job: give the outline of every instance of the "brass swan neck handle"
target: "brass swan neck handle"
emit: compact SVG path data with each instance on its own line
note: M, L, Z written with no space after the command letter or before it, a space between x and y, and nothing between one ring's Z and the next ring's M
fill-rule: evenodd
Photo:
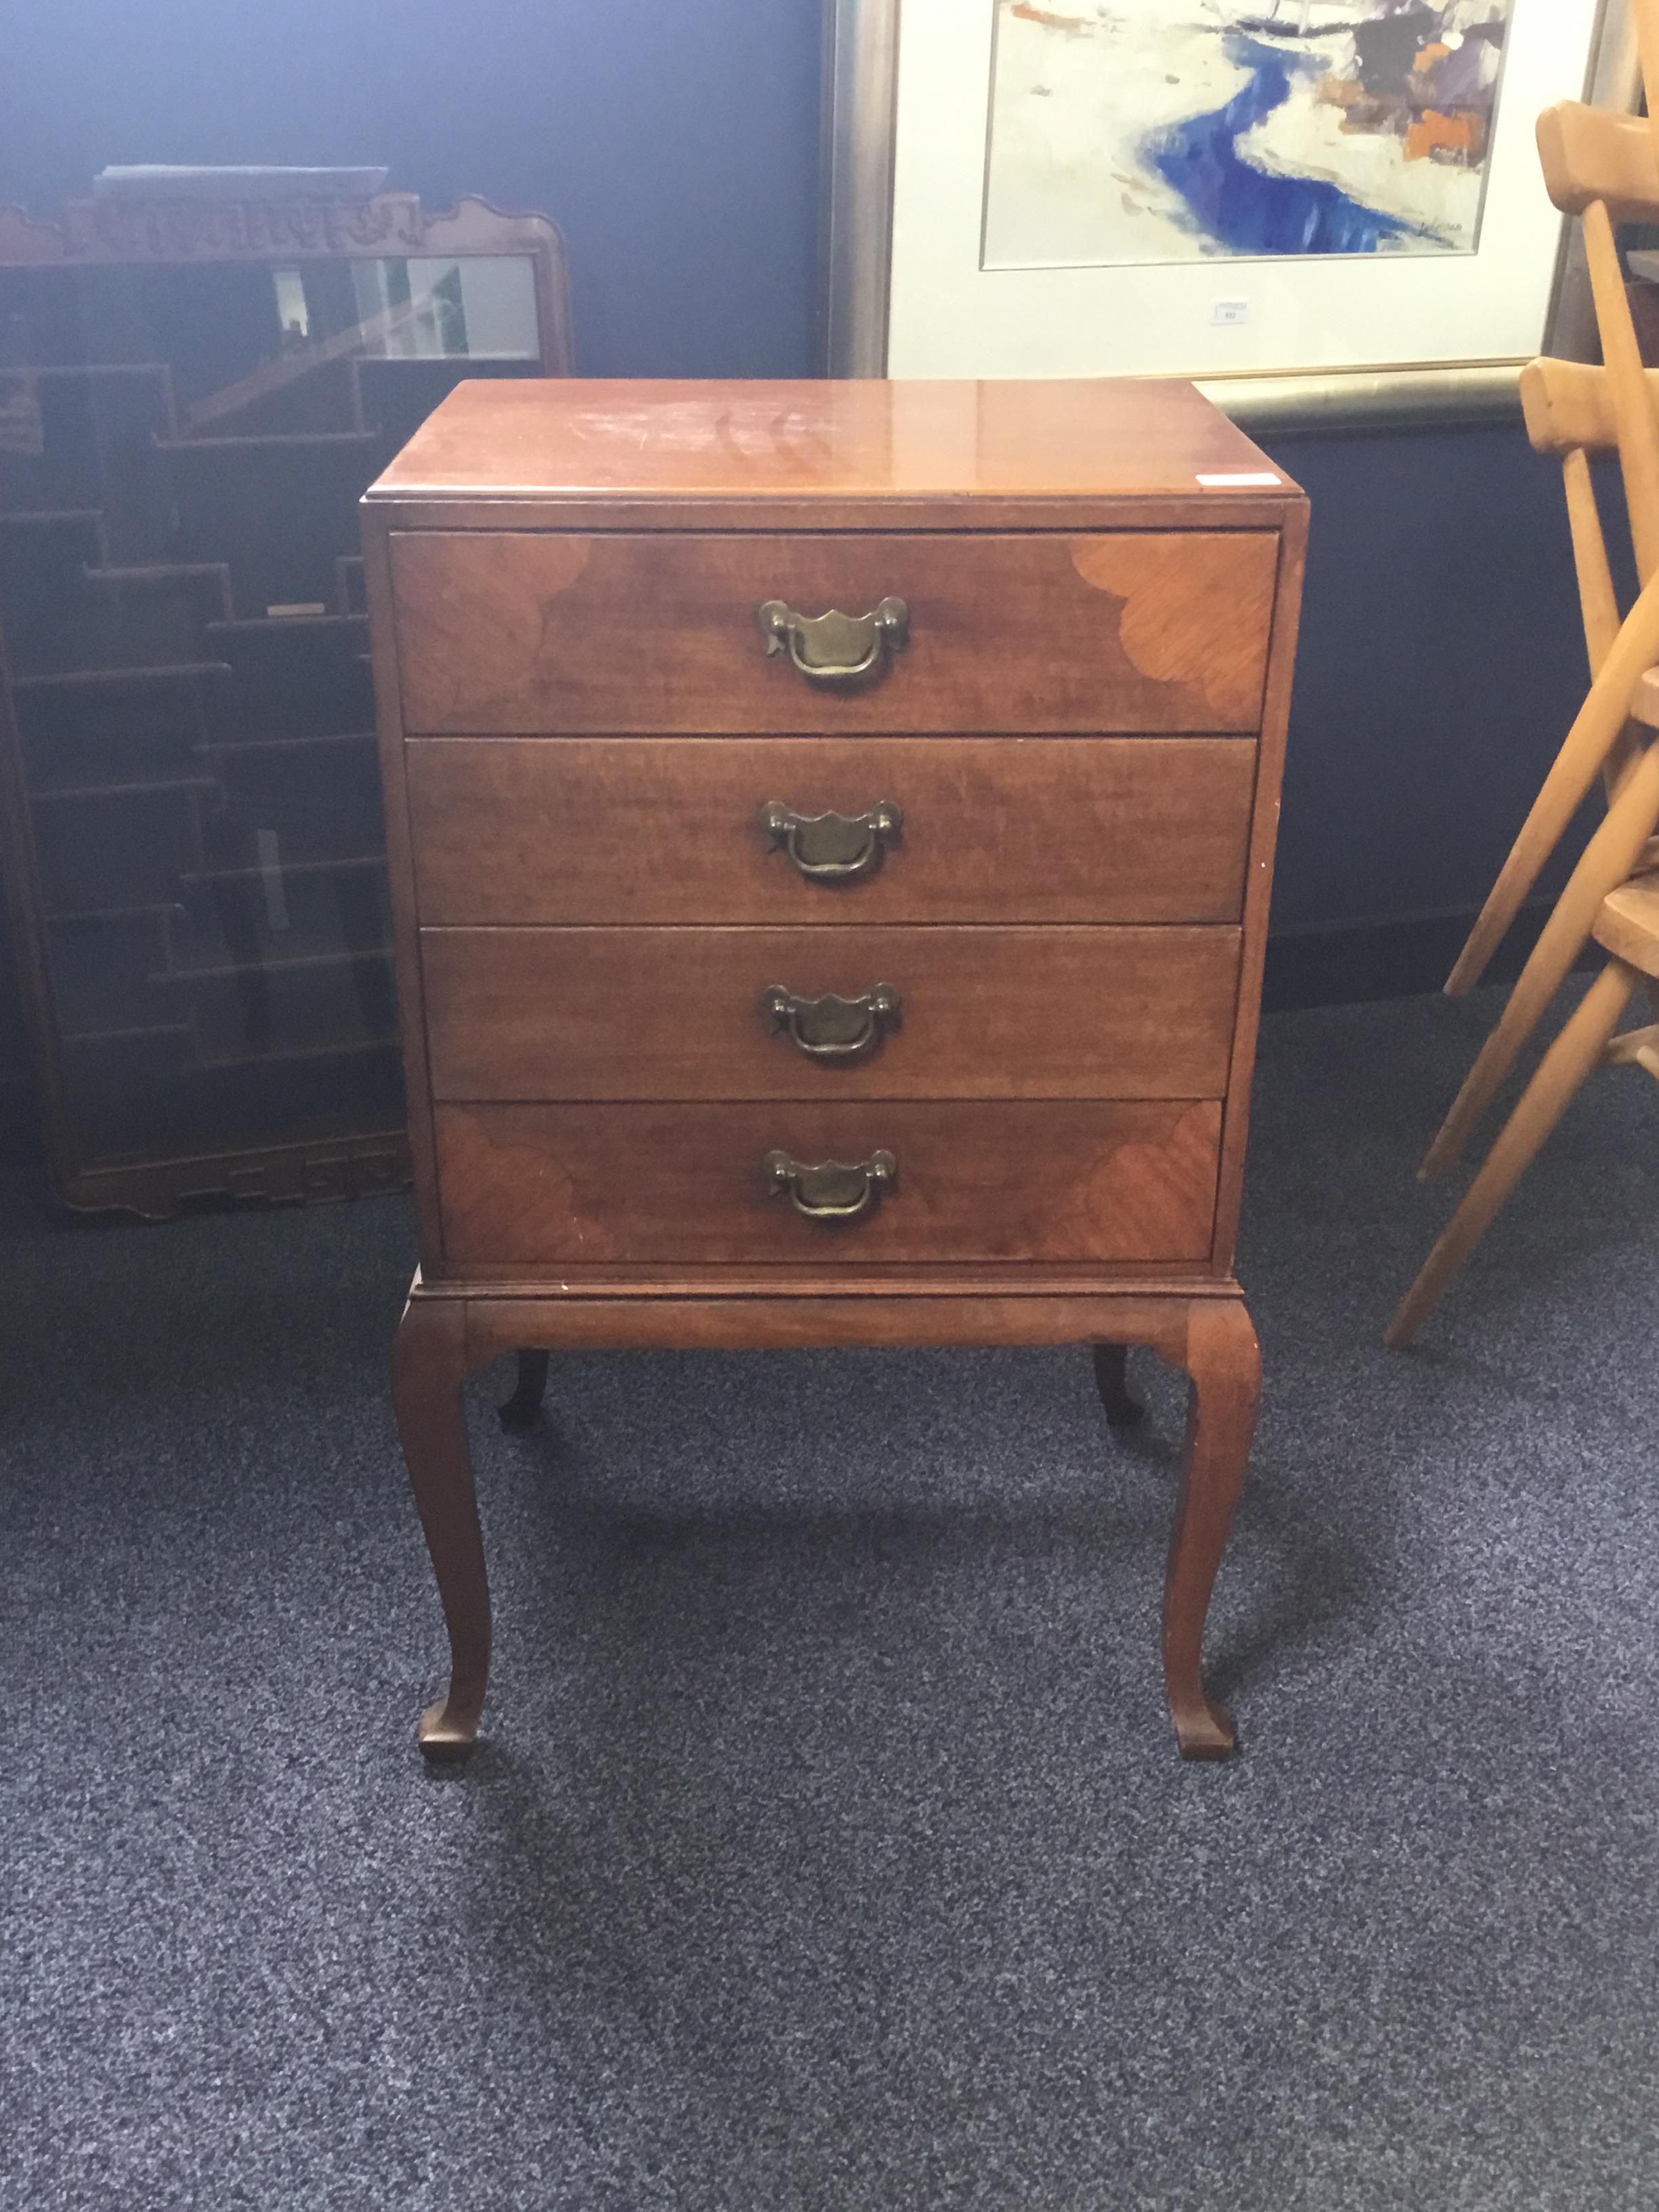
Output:
M758 608L757 617L769 656L787 649L796 670L816 684L849 683L873 673L886 651L897 651L908 641L909 613L904 600L887 596L869 613L853 617L833 609L816 617L803 616L781 600L768 600Z
M857 998L847 999L832 993L805 998L781 985L769 986L760 994L760 1009L773 1028L787 1035L792 1043L805 1055L822 1060L851 1060L866 1056L877 1048L886 1028L898 1021L902 1006L898 993L890 984L879 983Z
M873 873L880 865L885 850L900 837L904 820L901 808L892 801L884 801L851 817L831 811L817 815L804 815L774 799L760 809L760 824L773 848L785 852L793 866L806 879L824 884L847 883Z
M767 1153L763 1165L769 1188L777 1195L787 1195L797 1212L811 1220L829 1224L854 1220L869 1212L896 1180L897 1164L892 1152L884 1149L874 1152L867 1160L854 1164L831 1161L811 1164L801 1164L780 1149Z

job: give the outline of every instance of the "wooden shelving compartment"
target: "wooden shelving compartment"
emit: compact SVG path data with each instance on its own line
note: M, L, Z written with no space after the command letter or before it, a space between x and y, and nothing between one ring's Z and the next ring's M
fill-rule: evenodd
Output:
M407 1170L357 499L367 483L460 377L568 373L570 365L562 241L543 218L501 216L472 200L443 217L393 194L366 204L78 203L54 226L0 210L0 824L9 915L55 1179L68 1203L161 1216L198 1194L295 1198L395 1186Z

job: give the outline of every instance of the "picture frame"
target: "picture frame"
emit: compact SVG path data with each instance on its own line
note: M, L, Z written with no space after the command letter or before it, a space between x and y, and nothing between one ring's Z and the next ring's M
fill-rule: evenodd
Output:
M1530 202L1505 230L1504 272L1525 262L1527 297L1509 317L1502 351L1423 347L1419 355L1330 362L1289 358L1232 370L1208 360L1127 361L1108 336L1080 361L1074 343L1063 362L1043 337L1048 296L1092 307L1089 280L1121 279L1122 270L1068 266L987 272L976 244L971 270L967 259L969 223L983 240L983 191L991 143L992 27L1005 0L979 0L973 15L944 0L826 0L822 265L825 367L831 375L1130 374L1188 374L1233 417L1255 430L1499 419L1518 415L1518 371L1538 351L1591 358L1595 332L1577 227L1554 216L1517 167L1532 156L1533 116L1552 97L1573 96L1633 112L1639 101L1639 70L1627 0L1585 0L1573 35L1583 43L1582 84L1555 51L1548 73L1537 68L1538 25L1555 0L1514 0L1511 21L1534 29L1529 82L1549 88L1501 110L1491 160ZM1331 258L1276 256L1270 279L1287 298L1314 269L1328 286ZM1159 283L1193 285L1191 267L1135 272L1138 300L1157 301ZM994 342L975 338L972 276L997 308ZM1223 255L1201 264L1197 278L1215 289L1215 272L1265 267ZM1389 284L1408 287L1413 274L1395 258L1383 275ZM1338 278L1352 298L1361 272L1350 255ZM943 66L947 32L973 49ZM965 204L976 148L975 208ZM902 96L902 72L927 96ZM914 212L905 232L905 192ZM918 270L927 297L917 304Z

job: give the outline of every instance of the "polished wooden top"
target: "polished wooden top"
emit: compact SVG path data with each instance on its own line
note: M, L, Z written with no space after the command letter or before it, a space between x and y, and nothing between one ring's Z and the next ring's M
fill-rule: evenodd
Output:
M1147 380L1010 381L647 381L561 380L464 382L441 404L369 491L370 501L567 499L860 501L1037 497L1280 500L1300 497L1296 486L1189 383Z

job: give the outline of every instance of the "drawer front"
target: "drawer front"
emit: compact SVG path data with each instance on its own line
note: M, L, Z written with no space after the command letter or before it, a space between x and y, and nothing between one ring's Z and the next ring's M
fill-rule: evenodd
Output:
M665 1105L445 1106L436 1111L436 1136L446 1261L455 1267L526 1270L578 1262L696 1267L821 1261L826 1267L969 1261L1195 1262L1208 1255L1216 1193L1221 1108L1214 1103L945 1104L906 1102L712 1106L692 1112ZM806 1218L793 1202L792 1188L810 1205L823 1194L810 1180L793 1184L769 1162L780 1152L801 1167L891 1160L866 1212L831 1222Z
M405 750L420 917L428 925L640 923L1237 921L1241 912L1257 748L1242 738L415 738ZM767 826L769 803L784 810L783 827Z
M454 929L422 933L429 1061L434 1097L450 1101L896 1098L1206 1098L1225 1091L1239 965L1236 928L835 928ZM775 987L792 1002L769 1009L763 996Z
M393 535L392 560L404 726L411 732L511 733L1072 731L1248 732L1258 726L1279 542L1273 532L794 536L415 532ZM905 603L908 637L901 648L880 644L873 672L853 683L811 678L799 670L792 649L768 651L757 611L774 601L814 619L831 610L863 617L892 597Z

